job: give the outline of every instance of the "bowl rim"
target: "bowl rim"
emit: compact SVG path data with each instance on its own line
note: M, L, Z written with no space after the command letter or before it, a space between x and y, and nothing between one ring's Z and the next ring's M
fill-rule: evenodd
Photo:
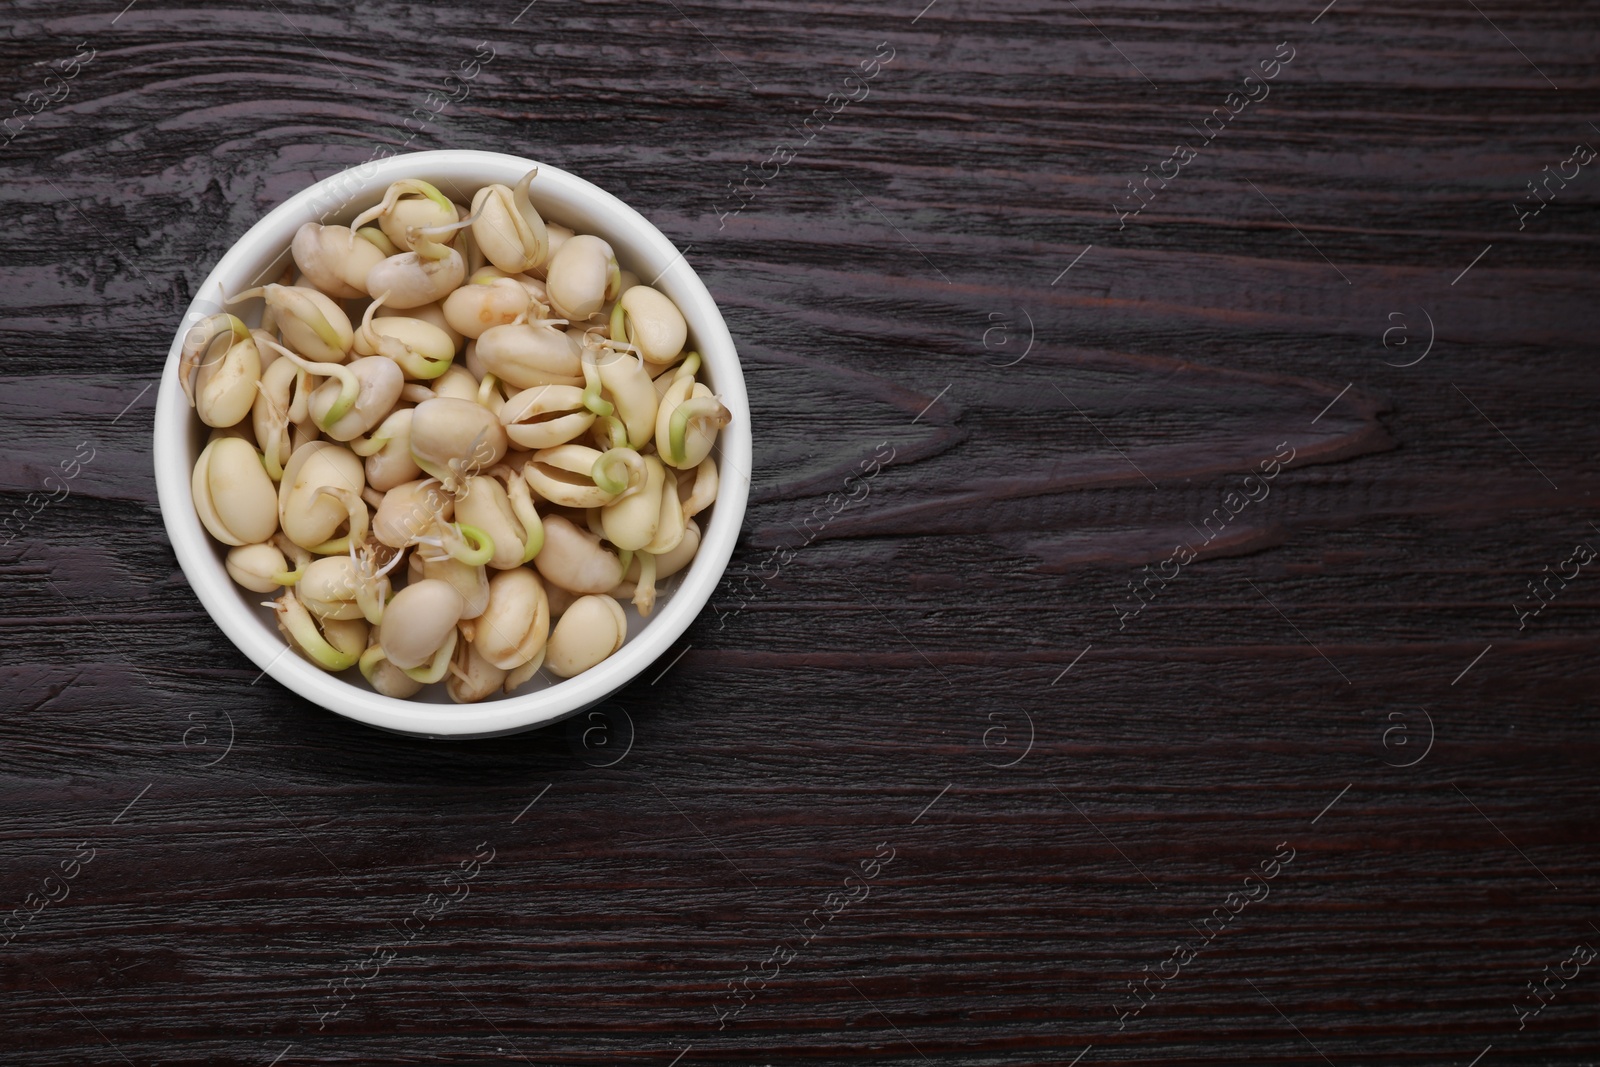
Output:
M265 214L229 247L203 281L180 320L162 374L154 418L153 459L160 510L179 565L212 621L251 662L279 683L318 706L378 729L432 739L467 739L508 734L547 725L592 707L636 678L678 640L708 604L730 561L747 506L753 446L748 398L737 352L719 308L683 254L649 221L613 194L563 169L513 154L472 150L439 150L398 154L350 167L304 188ZM189 325L214 304L204 294L243 289L284 256L295 231L306 221L321 221L363 198L377 199L390 182L407 176L433 180L441 175L473 170L475 187L494 182L513 184L531 167L539 168L530 196L545 214L565 222L577 211L604 218L605 233L642 281L648 270L657 276L650 284L666 293L683 311L704 367L734 419L718 436L719 493L695 557L646 624L612 656L594 668L539 690L466 705L417 702L384 696L324 672L301 657L245 603L250 593L233 583L193 508L191 484L196 420L177 378L182 341ZM451 178L433 181L454 198ZM332 198L339 207L320 210Z

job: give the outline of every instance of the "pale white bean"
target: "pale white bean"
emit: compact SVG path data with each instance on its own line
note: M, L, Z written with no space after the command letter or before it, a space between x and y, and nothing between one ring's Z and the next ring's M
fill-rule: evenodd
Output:
M618 584L624 574L620 558L602 545L599 538L557 514L544 519L545 544L533 561L541 576L557 586L581 594L606 592Z
M346 447L322 441L313 441L296 449L289 460L278 488L278 519L290 540L305 549L313 549L332 539L338 527L349 520L348 508L338 500L319 492L324 486L358 492L364 483L364 472L360 458Z
M626 639L627 625L626 615L617 601L606 595L586 595L574 601L556 624L547 640L545 667L557 677L569 678L593 667L619 649Z
M191 488L198 516L210 534L225 544L235 546L264 542L278 529L279 519L275 505L277 493L253 445L238 437L222 437L210 443L198 458L192 475Z
M387 606L378 629L378 642L388 660L402 670L418 668L431 659L447 639L454 635L463 605L461 597L453 586L441 580L424 579L409 584L397 592Z
M489 601L479 618L462 624L462 631L489 663L507 670L516 668L530 661L543 651L550 627L549 603L544 585L537 574L525 567L498 572L490 580Z

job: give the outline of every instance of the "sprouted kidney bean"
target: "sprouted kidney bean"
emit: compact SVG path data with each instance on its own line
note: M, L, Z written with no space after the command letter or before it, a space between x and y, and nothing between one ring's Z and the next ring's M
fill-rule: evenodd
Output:
M655 607L658 584L690 564L720 481L711 449L732 415L704 381L681 310L619 263L609 242L543 218L530 201L536 169L514 186L486 184L461 208L425 180L402 179L346 226L305 225L289 247L298 273L234 294L229 304L262 301L259 327L224 312L203 321L184 338L180 382L211 438L192 472L194 507L206 530L225 547L228 574L246 591L276 595L267 603L288 646L326 671L360 676L380 694L405 699L438 682L461 704L509 694L540 673L558 680L592 669L620 648L628 636L627 600L646 619Z

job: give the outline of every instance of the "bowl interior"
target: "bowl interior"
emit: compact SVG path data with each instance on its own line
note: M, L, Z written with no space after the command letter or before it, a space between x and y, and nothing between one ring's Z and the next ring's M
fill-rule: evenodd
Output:
M325 708L383 729L429 737L481 737L533 728L581 711L622 687L669 649L708 602L730 559L748 497L751 444L748 404L736 353L721 314L683 256L652 224L610 194L569 173L519 157L487 152L443 151L396 156L352 168L302 191L261 219L224 256L199 289L173 340L158 396L154 450L158 492L164 519L182 569L213 619L248 658L282 684ZM453 704L440 683L405 701L372 691L356 671L330 676L289 650L261 602L271 597L242 589L230 580L223 563L226 549L207 535L193 509L189 475L209 433L187 402L176 377L182 338L190 326L223 309L225 296L277 279L292 262L288 249L295 232L304 222L344 223L381 198L389 183L405 176L428 180L458 203L470 204L473 191L491 182L512 185L534 165L540 169L529 196L545 218L610 241L622 266L665 293L682 310L689 327L688 347L702 353L702 376L733 414L714 451L721 479L717 501L697 518L702 528L702 544L689 566L662 584L654 612L646 621L628 604L629 636L623 648L593 669L559 682L543 672L513 694L470 705Z

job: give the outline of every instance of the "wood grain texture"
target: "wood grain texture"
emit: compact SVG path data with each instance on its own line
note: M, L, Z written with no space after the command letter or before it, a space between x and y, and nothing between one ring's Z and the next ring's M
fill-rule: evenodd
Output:
M18 0L0 54L15 108L86 41L94 56L1 152L9 222L0 238L0 509L22 508L62 461L93 448L67 499L42 509L0 553L0 904L17 906L82 845L94 858L0 953L0 1057L6 1064L962 1064L1582 1065L1600 1063L1600 965L1588 965L1520 1028L1516 1006L1582 942L1597 946L1600 575L1587 568L1522 629L1514 606L1581 541L1597 546L1595 281L1600 262L1600 175L1587 166L1518 229L1531 183L1600 135L1593 5L1157 3L922 2L866 8L815 0L372 4ZM494 741L434 745L381 734L322 712L267 681L215 631L177 569L156 505L148 447L155 382L179 316L214 262L261 214L297 190L411 137L409 147L509 150L579 172L633 204L681 246L724 310L743 359L756 418L752 504L728 580L685 644L588 720ZM497 50L461 100L413 136L403 121L483 41ZM399 924L481 847L494 852L468 893L408 940ZM1282 41L1295 58L1208 143L1197 128ZM894 59L807 144L796 129L885 45ZM1212 939L1202 925L1283 844L1295 858ZM1134 217L1128 189L1183 143L1199 151ZM1223 502L1284 445L1296 456L1237 516ZM889 849L866 893L816 932L815 911ZM833 495L881 442L896 455L847 508ZM783 143L797 154L743 207L731 192ZM1183 542L1198 554L1137 606L1132 592ZM393 949L335 1018L328 985ZM1169 970L1176 944L1196 952L1142 1009L1129 983ZM729 986L764 971L742 1013Z

